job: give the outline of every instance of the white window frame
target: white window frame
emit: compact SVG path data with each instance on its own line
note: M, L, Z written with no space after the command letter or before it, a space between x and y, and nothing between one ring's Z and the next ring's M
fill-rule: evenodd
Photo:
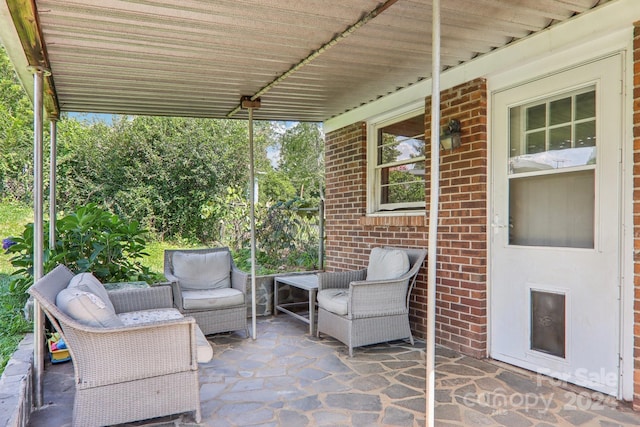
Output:
M367 215L374 216L395 216L424 215L426 206L426 185L425 188L425 199L421 202L386 204L382 204L379 197L380 177L380 169L377 164L377 141L379 129L394 123L419 115L424 116L425 112L424 101L419 101L399 109L383 114L372 119L368 122L367 131ZM398 162L401 164L407 162Z

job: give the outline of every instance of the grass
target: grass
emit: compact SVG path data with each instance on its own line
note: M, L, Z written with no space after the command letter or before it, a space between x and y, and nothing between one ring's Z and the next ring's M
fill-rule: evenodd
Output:
M0 323L2 327L0 331L0 372L4 370L5 365L25 333L31 329L31 325L24 319L22 309L25 299L8 293L8 280L14 269L9 262L10 256L1 250L0 255ZM3 200L0 203L0 240L21 234L26 224L33 221L33 211L29 206Z

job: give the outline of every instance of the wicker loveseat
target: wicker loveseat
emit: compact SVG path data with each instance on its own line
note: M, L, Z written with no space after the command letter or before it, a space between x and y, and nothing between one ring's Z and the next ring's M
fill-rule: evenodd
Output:
M212 358L212 350L193 318L184 318L174 307L170 286L155 286L139 289L124 289L108 292L103 288L93 292L96 279L88 273L89 277L74 274L64 266L58 266L35 283L29 290L67 344L74 366L76 390L73 413L73 426L84 427L111 425L188 412L193 413L196 423L201 419L198 374L198 360L206 362ZM87 304L98 307L88 320L81 316L87 315ZM117 314L115 319L111 314L104 315L112 306ZM81 286L72 288L72 282Z
M371 251L368 268L354 271L319 273L318 278L318 322L317 335L324 334L334 337L348 346L349 355L353 357L353 348L383 342L408 338L413 346L414 342L409 323L409 298L420 269L426 256L426 249L385 248L375 248Z

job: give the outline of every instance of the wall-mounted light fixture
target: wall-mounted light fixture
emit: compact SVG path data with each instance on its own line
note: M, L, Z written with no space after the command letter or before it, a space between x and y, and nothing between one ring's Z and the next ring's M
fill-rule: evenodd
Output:
M449 120L449 122L445 130L440 136L440 143L441 149L451 151L460 147L461 145L461 126L460 121L456 119Z

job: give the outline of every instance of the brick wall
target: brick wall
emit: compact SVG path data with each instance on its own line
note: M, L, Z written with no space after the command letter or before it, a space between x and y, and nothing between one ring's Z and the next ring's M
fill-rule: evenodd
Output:
M640 410L640 254L640 211L640 22L636 22L634 27L633 54L634 65L633 70L633 151L634 160L633 177L634 194L633 207L634 229L634 293L635 297L634 304L634 398L633 405L635 410Z
M441 225L439 229L439 250L437 306L437 342L446 346L476 357L486 356L487 316L486 289L486 160L487 156L486 131L486 85L484 80L475 80L442 93L443 124L451 118L460 119L463 128L462 147L452 153L443 154L441 170L442 174ZM326 268L331 272L365 267L371 247L386 245L427 248L427 215L408 217L366 217L366 127L364 123L357 123L326 135ZM426 329L426 268L422 269L411 297L410 323L415 335L424 338ZM430 119L428 112L425 121L428 136ZM427 112L430 107L427 99Z
M488 308L486 284L487 278L487 155L487 90L485 79L477 79L441 92L441 129L452 119L457 119L461 122L462 136L462 146L452 152L441 152L440 208L438 234L438 255L436 300L437 343L476 357L485 357L487 352L487 312ZM431 103L429 97L426 101L425 126L430 137ZM427 187L427 198L430 191Z

